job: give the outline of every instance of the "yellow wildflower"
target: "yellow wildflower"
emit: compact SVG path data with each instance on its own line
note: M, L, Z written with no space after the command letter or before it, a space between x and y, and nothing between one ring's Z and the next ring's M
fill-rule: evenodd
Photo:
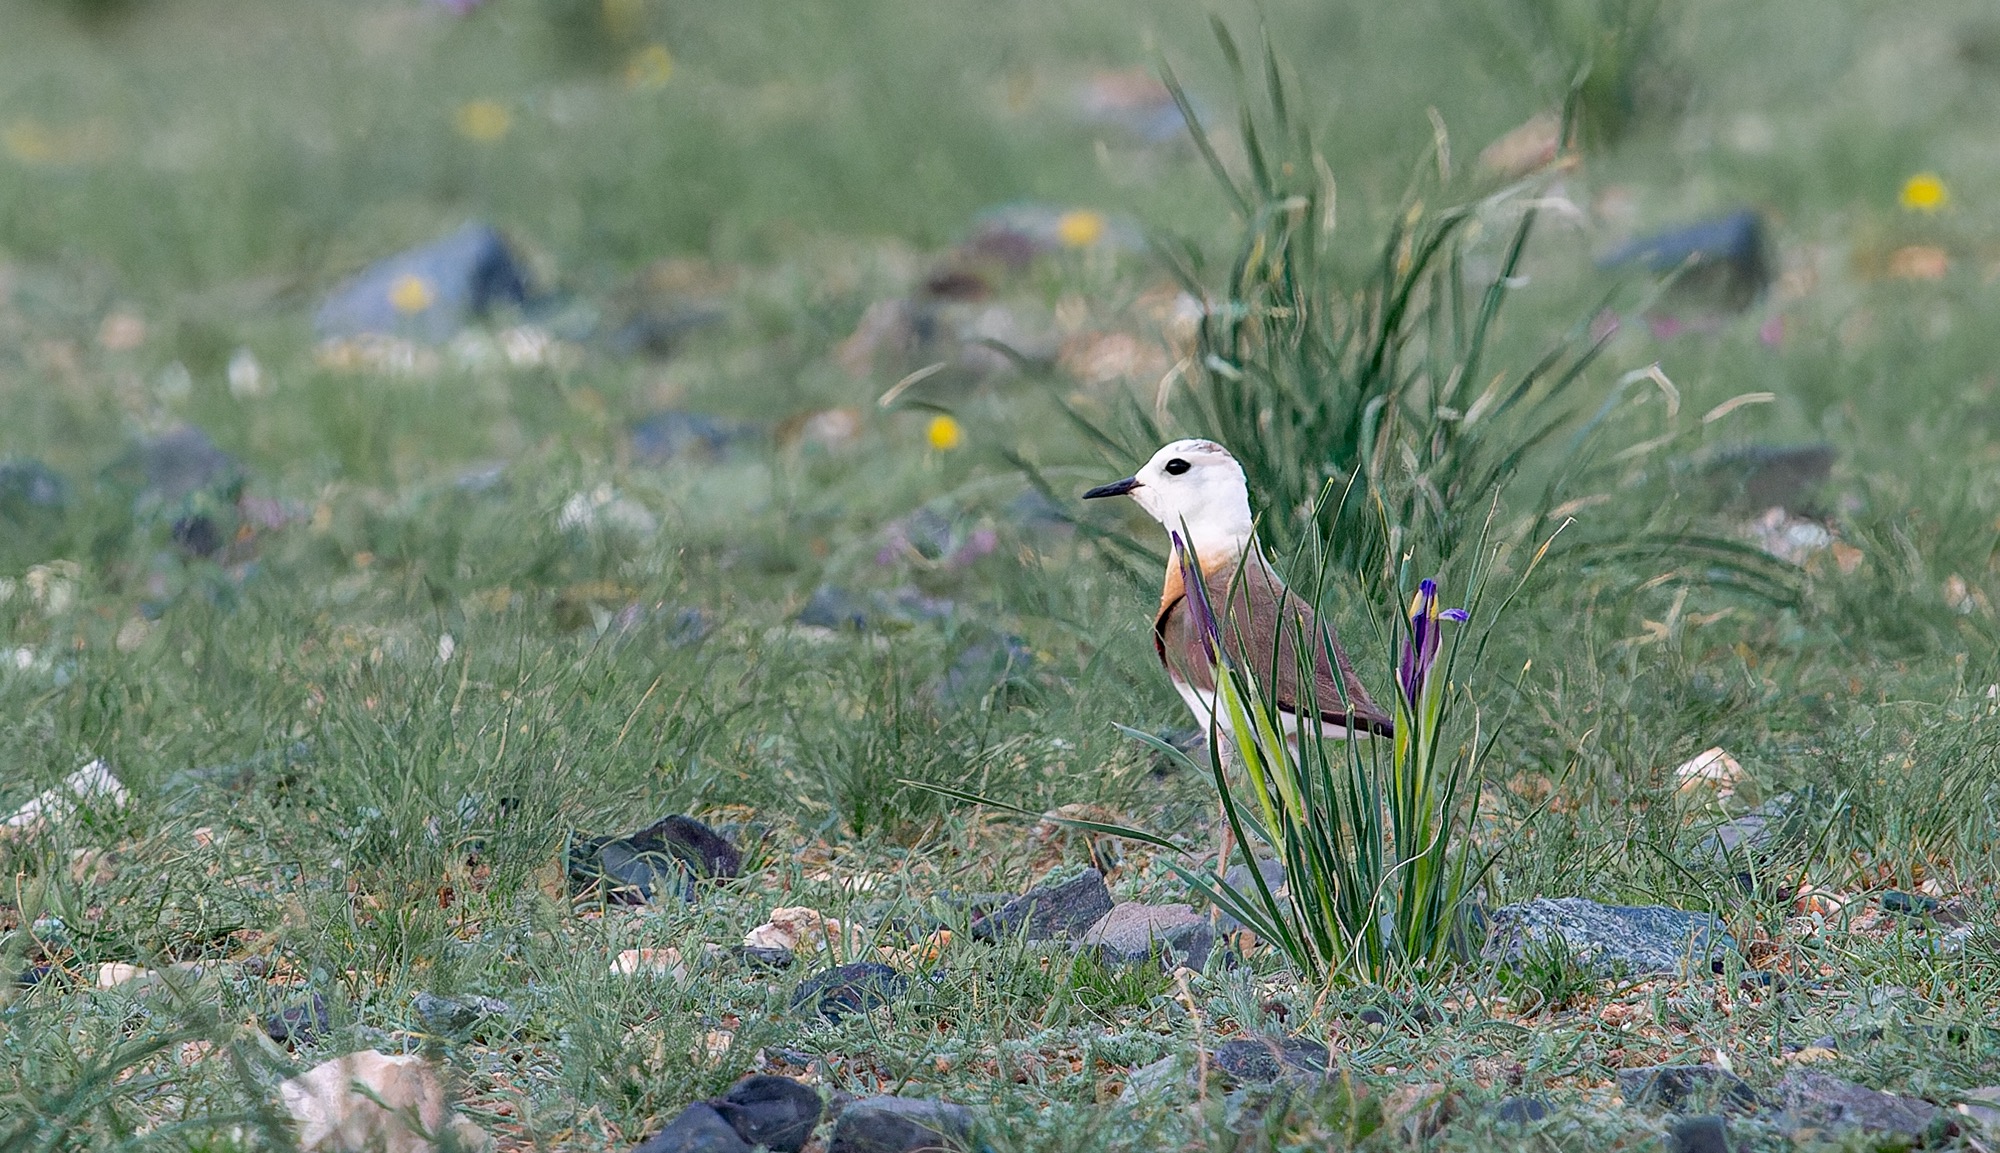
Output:
M503 105L491 100L474 100L461 105L455 114L455 128L460 135L475 142L490 143L505 137L511 128L511 115Z
M664 45L655 43L645 46L633 55L627 65L625 73L625 80L627 87L635 90L656 90L665 86L671 77L673 69L673 58Z
M406 273L394 280L389 292L389 300L398 311L407 314L413 314L425 310L432 304L435 295L432 286L421 276Z
M937 451L949 451L959 447L963 438L963 431L961 426L952 416L940 414L933 417L927 426L926 435L930 447Z
M1906 210L1928 213L1938 212L1948 205L1950 196L1948 189L1940 176L1933 172L1922 172L1909 177L1903 184L1899 197L1899 204Z
M1102 214L1087 210L1076 210L1062 214L1057 221L1057 235L1065 246L1075 248L1088 247L1098 242L1106 232L1106 221Z

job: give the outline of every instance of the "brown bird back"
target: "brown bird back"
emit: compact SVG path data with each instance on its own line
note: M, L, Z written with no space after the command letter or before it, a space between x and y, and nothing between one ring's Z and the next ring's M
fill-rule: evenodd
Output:
M1314 698L1321 721L1361 732L1391 735L1393 718L1373 702L1329 628L1331 661L1312 607L1289 589L1251 543L1242 557L1203 564L1203 583L1215 611L1225 653L1263 685L1275 675L1279 708L1297 717L1301 706L1296 638L1303 635L1313 652ZM1170 564L1154 629L1156 651L1171 675L1207 694L1215 690L1215 674L1206 645L1196 633L1179 564Z

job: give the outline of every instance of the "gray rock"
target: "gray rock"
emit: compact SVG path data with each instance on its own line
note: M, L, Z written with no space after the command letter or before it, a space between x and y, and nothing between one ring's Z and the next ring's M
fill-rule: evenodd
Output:
M1931 1132L1933 1125L1951 1126L1950 1114L1927 1102L1870 1089L1823 1072L1794 1067L1778 1084L1776 1091L1791 1129L1860 1130L1922 1138Z
M1667 297L1683 308L1740 312L1756 300L1773 278L1773 265L1763 222L1758 212L1746 208L1732 214L1662 231L1633 241L1602 258L1603 267L1638 266L1660 274L1674 275Z
M1800 821L1796 800L1791 794L1782 794L1770 799L1743 815L1716 825L1693 851L1693 862L1709 868L1754 869L1765 862L1782 841L1793 835Z
M1523 1125L1539 1122L1547 1118L1552 1111L1547 1099L1539 1095L1532 1095L1506 1097L1494 1107L1492 1114L1494 1120L1504 1124Z
M1046 940L1060 935L1080 936L1113 909L1113 902L1100 873L1094 869L1087 870L1064 882L1039 886L973 923L971 930L975 939L988 940L1024 935L1030 941Z
M436 1034L450 1035L469 1031L485 1017L503 1016L511 1012L511 1006L503 1000L482 996L448 996L419 991L414 998L414 1009L425 1028Z
M1144 963L1157 955L1161 964L1170 970L1180 964L1199 971L1205 964L1215 941L1207 919L1185 904L1150 905L1134 902L1118 903L1084 933L1079 947L1095 949L1099 957L1108 963L1118 965Z
M761 434L754 426L700 413L667 409L646 418L634 425L630 434L634 461L642 465L657 466L679 459L713 459L740 445L754 441Z
M888 1004L903 994L908 988L908 978L886 965L874 962L858 962L835 967L804 982L794 994L792 1005L795 1010L810 1008L827 1021L838 1022L851 1014L863 1014Z
M1607 976L1685 973L1707 971L1718 965L1723 954L1737 947L1716 916L1657 906L1611 906L1580 898L1543 898L1502 907L1491 914L1491 930L1482 953L1486 959L1503 963L1519 962L1530 946L1558 937L1576 960Z
M108 478L138 491L137 505L152 508L169 506L203 493L231 494L243 481L242 468L201 429L183 425L158 436L139 441L107 470Z
M1280 1081L1316 1081L1326 1077L1329 1067L1327 1047L1323 1044L1295 1037L1281 1039L1271 1038L1241 1039L1225 1042L1209 1053L1211 1066L1235 1084L1266 1084Z
M1669 1153L1729 1153L1726 1119L1716 1113L1676 1118L1669 1126L1665 1142Z
M1906 1026L1915 1012L1923 1007L1923 1000L1909 988L1896 985L1887 985L1868 989L1841 1007L1829 1023L1835 1034L1858 1035L1868 1039L1879 1038L1887 1028Z
M1289 900L1288 879L1283 863L1273 858L1261 857L1257 859L1257 868L1274 897L1281 902ZM1224 875L1224 884L1253 900L1257 897L1255 881L1248 865L1238 864L1230 867ZM1218 920L1218 928L1227 935L1246 927L1226 911L1221 911Z
M438 343L446 342L467 323L501 304L526 305L527 285L519 264L497 230L475 221L438 240L382 260L336 288L315 313L314 324L320 338L343 338L367 335L398 336Z
M968 1145L973 1123L972 1111L962 1106L935 1100L891 1097L868 1097L849 1103L839 1114L827 1153L914 1153L959 1149Z
M1170 1096L1176 1085L1187 1085L1190 1072L1184 1068L1183 1058L1176 1053L1144 1066L1131 1069L1127 1074L1126 1082L1119 1096L1119 1103L1125 1105L1146 1101L1164 1100Z
M752 1148L709 1103L698 1102L685 1110L657 1134L634 1147L630 1153L750 1153Z
M1720 1106L1734 1112L1753 1112L1762 1105L1757 1096L1743 1080L1718 1066L1717 1065L1653 1066L1618 1070L1617 1078L1621 1095L1628 1105L1681 1112L1689 1104Z
M321 993L313 993L306 1001L287 1007L268 1016L265 1021L265 1033L275 1042L295 1045L312 1043L331 1029L332 1023L328 1005Z

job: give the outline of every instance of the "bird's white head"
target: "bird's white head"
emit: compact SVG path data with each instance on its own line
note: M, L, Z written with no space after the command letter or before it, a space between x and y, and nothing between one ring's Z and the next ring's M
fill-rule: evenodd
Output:
M1244 473L1236 459L1222 445L1204 439L1183 439L1164 446L1134 476L1086 491L1084 499L1128 494L1169 531L1184 533L1200 556L1221 558L1239 556L1253 539L1253 525Z

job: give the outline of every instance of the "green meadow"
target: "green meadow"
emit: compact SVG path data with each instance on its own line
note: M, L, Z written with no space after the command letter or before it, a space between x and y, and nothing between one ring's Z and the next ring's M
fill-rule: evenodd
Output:
M624 1150L750 1073L788 1075L831 1095L940 1098L975 1110L973 1147L993 1149L1662 1149L1677 1115L1620 1098L1619 1070L1696 1063L1727 1067L1768 1104L1730 1116L1729 1148L1991 1147L2000 1130L1955 1107L2000 1082L2000 615L2000 15L1972 0L1898 9L1851 0L1499 0L1231 5L864 0L776 7L645 0L490 0L465 12L421 0L0 0L0 818L54 790L0 836L0 1150L296 1148L278 1083L353 1050L420 1054L499 1150ZM1058 940L972 932L978 901L1100 867L1116 900L1204 905L1177 869L1210 871L1218 828L1213 776L1129 734L1198 735L1152 651L1166 534L1127 502L1078 500L1178 436L1219 436L1245 463L1276 563L1316 594L1378 700L1396 692L1398 626L1416 579L1436 573L1448 604L1491 577L1450 688L1479 791L1447 823L1482 862L1467 909L1561 896L1713 914L1738 945L1712 972L1605 975L1559 946L1503 962L1465 945L1441 968L1305 974L1266 939L1222 930L1205 966L1117 965ZM499 230L532 290L438 341L325 333L315 310L364 268L475 220ZM629 905L567 874L571 849L682 812L734 842L741 875ZM1635 239L1744 209L1761 219L1761 269L1741 296L1704 289L1701 261L1606 262ZM1804 1069L1940 1107L1921 1133L1800 1122L1778 1086ZM1328 1055L1330 1078L1246 1089L1203 1054L1255 1037L1301 1037ZM908 986L886 1005L827 1022L793 1003L801 980L858 960L888 963ZM778 970L736 949L781 906L839 920ZM305 1036L272 1038L266 1018L319 997L326 1013ZM501 1007L446 1024L419 997L497 998ZM1721 854L1711 838L1755 812L1771 835ZM121 789L76 799L65 782L100 759ZM1143 828L1172 848L1063 822ZM1169 77L1202 127L1180 126ZM1133 1073L1181 1059L1144 1092ZM1724 768L1676 772L1714 747Z

